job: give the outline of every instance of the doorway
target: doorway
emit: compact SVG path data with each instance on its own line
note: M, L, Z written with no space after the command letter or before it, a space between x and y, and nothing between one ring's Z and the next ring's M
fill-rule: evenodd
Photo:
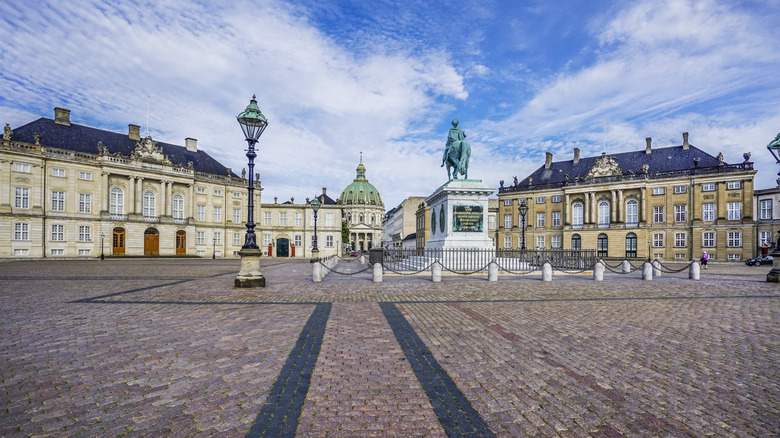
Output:
M175 238L175 251L176 255L186 255L186 232L183 230L177 230Z
M289 239L285 238L279 238L276 242L276 257L289 257Z
M125 249L126 233L125 229L120 227L113 228L113 241L112 254L117 255L125 255Z
M144 255L159 255L159 231L153 228L148 228L144 233Z

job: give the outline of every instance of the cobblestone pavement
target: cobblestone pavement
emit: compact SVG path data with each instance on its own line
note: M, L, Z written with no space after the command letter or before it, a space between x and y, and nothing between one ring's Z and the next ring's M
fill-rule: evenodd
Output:
M323 283L312 283L309 262L263 260L266 289L242 290L231 288L239 264L237 260L115 259L103 261L0 262L0 436L431 436L780 436L780 329L780 286L764 282L769 267L753 268L737 264L712 264L699 281L687 281L687 273L669 274L648 283L635 275L605 274L605 282L594 282L589 275L555 275L553 282L541 282L538 276L501 275L499 283L488 283L484 276L445 275L442 283L431 283L427 275L410 276L386 275L382 284L371 283L370 271L349 277L329 273ZM341 263L335 271L360 271L359 265Z

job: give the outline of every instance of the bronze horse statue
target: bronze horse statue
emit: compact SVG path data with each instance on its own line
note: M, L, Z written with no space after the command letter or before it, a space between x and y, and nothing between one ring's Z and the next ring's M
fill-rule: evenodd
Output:
M464 176L464 179L468 179L468 167L471 151L471 145L465 140L461 140L457 141L454 141L445 152L444 162L442 163L442 167L446 165L448 175L448 179L458 179L459 174Z

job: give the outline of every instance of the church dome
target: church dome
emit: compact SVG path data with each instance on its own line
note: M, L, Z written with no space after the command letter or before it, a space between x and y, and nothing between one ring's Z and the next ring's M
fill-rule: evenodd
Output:
M367 179L365 175L366 169L361 158L360 162L356 170L357 174L356 178L343 190L339 198L339 203L343 205L358 204L384 206L381 197L378 191Z

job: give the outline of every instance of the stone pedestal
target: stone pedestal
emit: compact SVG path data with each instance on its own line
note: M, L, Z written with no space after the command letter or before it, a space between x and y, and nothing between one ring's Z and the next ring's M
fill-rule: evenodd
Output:
M771 254L773 258L773 266L771 271L767 275L767 282L780 283L780 248L776 248Z
M262 254L262 251L258 249L242 249L239 253L241 260L241 266L240 271L234 282L234 287L245 288L252 288L265 287L265 279L260 271L260 258Z
M493 249L493 244L488 234L488 197L496 191L484 185L481 180L469 180L451 180L437 189L426 200L431 215L431 229L430 238L426 243L426 249L472 248Z

